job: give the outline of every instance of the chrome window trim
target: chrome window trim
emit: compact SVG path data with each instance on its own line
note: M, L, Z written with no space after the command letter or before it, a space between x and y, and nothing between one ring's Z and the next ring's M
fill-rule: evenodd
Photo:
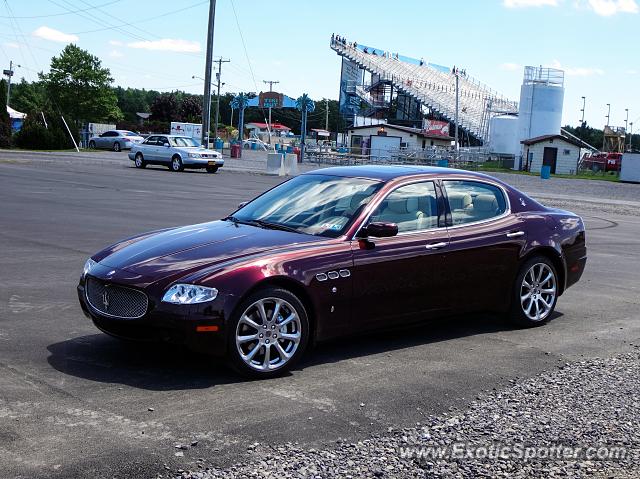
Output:
M498 216L492 217L488 219L466 223L455 225L447 226L447 229L458 229L463 227L479 225L494 222L504 218L511 214L511 206L509 196L505 188L500 184L482 179L474 179L464 178L449 177L445 178L440 178L443 190L447 195L445 199L450 209L450 205L448 201L448 195L445 183L447 181L465 181L485 184L496 187L501 191L505 200L506 209L504 213Z
M412 178L408 181L404 181L399 184L387 194L377 202L368 204L367 206L374 205L365 217L350 240L358 239L358 234L367 223L372 215L380 204L391 194L398 189L413 184L431 182L434 186L434 190L437 199L436 183L439 178L426 178L420 179ZM430 231L445 230L447 226L438 226L436 227L414 231L400 232L396 235L391 238L393 238L410 235L423 234Z
M143 318L147 313L149 309L149 299L147 294L140 290L115 283L112 285L125 289L127 289L143 294L146 300L146 306L145 311L142 315L133 317L124 317L102 312L102 311L94 306L91 302L88 296L88 289L86 280L85 279L84 295L88 305L99 315L122 320L135 320ZM106 283L103 280L93 277L94 280L99 281Z

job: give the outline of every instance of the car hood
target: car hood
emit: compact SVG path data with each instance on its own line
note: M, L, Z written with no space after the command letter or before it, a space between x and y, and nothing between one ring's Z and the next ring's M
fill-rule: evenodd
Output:
M314 236L238 224L228 221L216 221L207 223L166 230L153 234L142 236L140 240L128 241L127 246L121 247L117 244L110 248L106 255L96 255L99 263L110 268L118 269L158 280L177 273L190 274L202 268L212 266L230 260L274 250L295 244L315 242L325 239Z
M171 147L176 151L186 153L194 153L212 155L217 155L221 154L219 152L215 150L198 147Z

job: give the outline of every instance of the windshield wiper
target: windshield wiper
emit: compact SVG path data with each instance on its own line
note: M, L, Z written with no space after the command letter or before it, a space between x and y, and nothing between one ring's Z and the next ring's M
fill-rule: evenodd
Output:
M273 223L263 220L251 220L256 224L262 227L269 229L273 229L291 232L300 233L298 229L285 225L278 223Z

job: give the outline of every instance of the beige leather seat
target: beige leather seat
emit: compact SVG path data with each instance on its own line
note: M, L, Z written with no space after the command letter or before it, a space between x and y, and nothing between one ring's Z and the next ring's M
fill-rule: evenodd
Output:
M473 198L472 216L474 221L479 221L497 216L499 213L499 206L495 196L486 194L488 195L479 195Z

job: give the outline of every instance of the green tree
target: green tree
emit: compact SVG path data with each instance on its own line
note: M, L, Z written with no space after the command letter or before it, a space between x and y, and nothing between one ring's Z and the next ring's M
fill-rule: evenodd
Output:
M155 121L176 121L178 118L178 114L179 106L176 94L172 93L164 93L156 97L150 108L152 116L150 117Z
M109 69L102 67L99 58L73 44L68 44L58 57L52 58L49 74L40 74L40 78L44 83L50 98L54 100L54 107L58 109L75 123L77 128L84 122L117 121L122 118L122 114L117 105L117 97L110 85L113 81Z
M11 94L11 99L10 103L13 108L21 112L41 111L47 109L50 104L47 94L46 87L42 82L27 82L24 78L18 83L12 85Z
M6 97L7 89L7 83L4 79L0 81L0 148L9 148L11 141L11 121L8 113L6 109L7 95Z
M188 97L184 97L180 105L180 116L182 121L189 122L198 123L202 121L202 102L194 96L190 96Z

